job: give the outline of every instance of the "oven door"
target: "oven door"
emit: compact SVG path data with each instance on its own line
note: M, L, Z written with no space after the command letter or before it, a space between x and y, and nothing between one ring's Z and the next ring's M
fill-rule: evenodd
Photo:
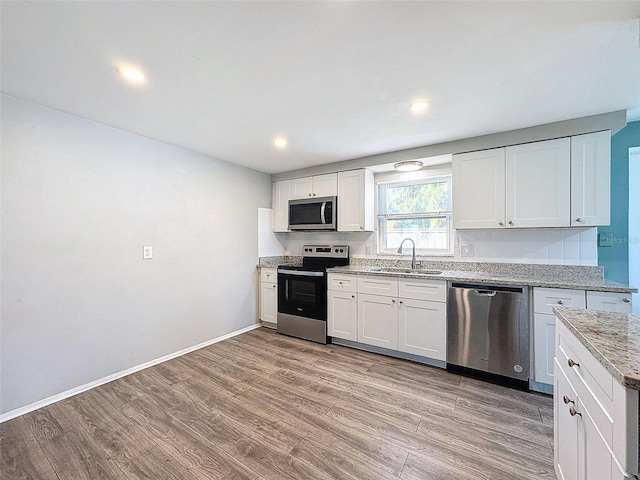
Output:
M278 270L278 312L296 316L319 320L326 321L326 279L324 271L308 271L286 270Z

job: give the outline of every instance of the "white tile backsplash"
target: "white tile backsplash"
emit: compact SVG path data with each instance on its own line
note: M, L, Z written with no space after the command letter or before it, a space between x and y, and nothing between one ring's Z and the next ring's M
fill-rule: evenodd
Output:
M474 230L454 231L454 257L445 257L450 260L473 262L512 263L597 266L597 228L549 228L547 229L518 229ZM377 248L376 232L297 232L272 234L277 243L272 245L273 255L301 255L303 244L339 244L350 245L350 255L360 257L376 256ZM460 257L460 245L473 245L474 256L470 257ZM370 246L371 256L366 250ZM278 251L278 245L283 249ZM263 242L261 239L261 253ZM434 259L443 257L430 257Z

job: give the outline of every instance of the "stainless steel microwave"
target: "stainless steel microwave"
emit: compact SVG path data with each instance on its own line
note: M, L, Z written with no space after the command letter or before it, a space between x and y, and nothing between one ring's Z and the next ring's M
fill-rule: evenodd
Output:
M289 230L302 231L336 230L337 224L337 197L333 196L331 197L320 197L314 198L289 200L289 220L288 224Z

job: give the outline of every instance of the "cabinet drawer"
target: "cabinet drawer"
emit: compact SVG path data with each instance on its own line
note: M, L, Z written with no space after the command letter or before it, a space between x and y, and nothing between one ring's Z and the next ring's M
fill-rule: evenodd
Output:
M277 269L273 268L261 268L260 270L260 274L261 282L277 283Z
M357 289L358 293L370 294L377 295L394 297L398 297L398 282L395 278L391 278L379 276L363 276L357 275Z
M357 279L357 275L345 275L329 273L328 276L328 290L342 291L347 292L356 292Z
M586 291L586 308L593 310L598 310L632 314L632 295L628 293L606 292L594 291Z
M442 302L446 302L447 290L446 282L440 280L420 279L398 279L398 296L402 298Z
M556 358L560 367L565 373L581 402L589 411L595 423L608 445L613 445L613 411L614 407L613 396L614 380L611 375L568 330L561 321L557 321L556 327L557 333ZM574 367L569 366L569 360L576 362Z
M554 314L552 308L556 306L563 306L579 308L585 308L586 304L584 290L561 289L551 288L534 288L534 313Z

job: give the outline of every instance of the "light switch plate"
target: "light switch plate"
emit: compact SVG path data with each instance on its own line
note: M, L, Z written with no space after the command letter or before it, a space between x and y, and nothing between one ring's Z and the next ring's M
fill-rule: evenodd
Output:
M152 259L152 246L143 246L143 259Z
M613 238L612 233L598 233L598 246L601 247L611 247L613 242Z

